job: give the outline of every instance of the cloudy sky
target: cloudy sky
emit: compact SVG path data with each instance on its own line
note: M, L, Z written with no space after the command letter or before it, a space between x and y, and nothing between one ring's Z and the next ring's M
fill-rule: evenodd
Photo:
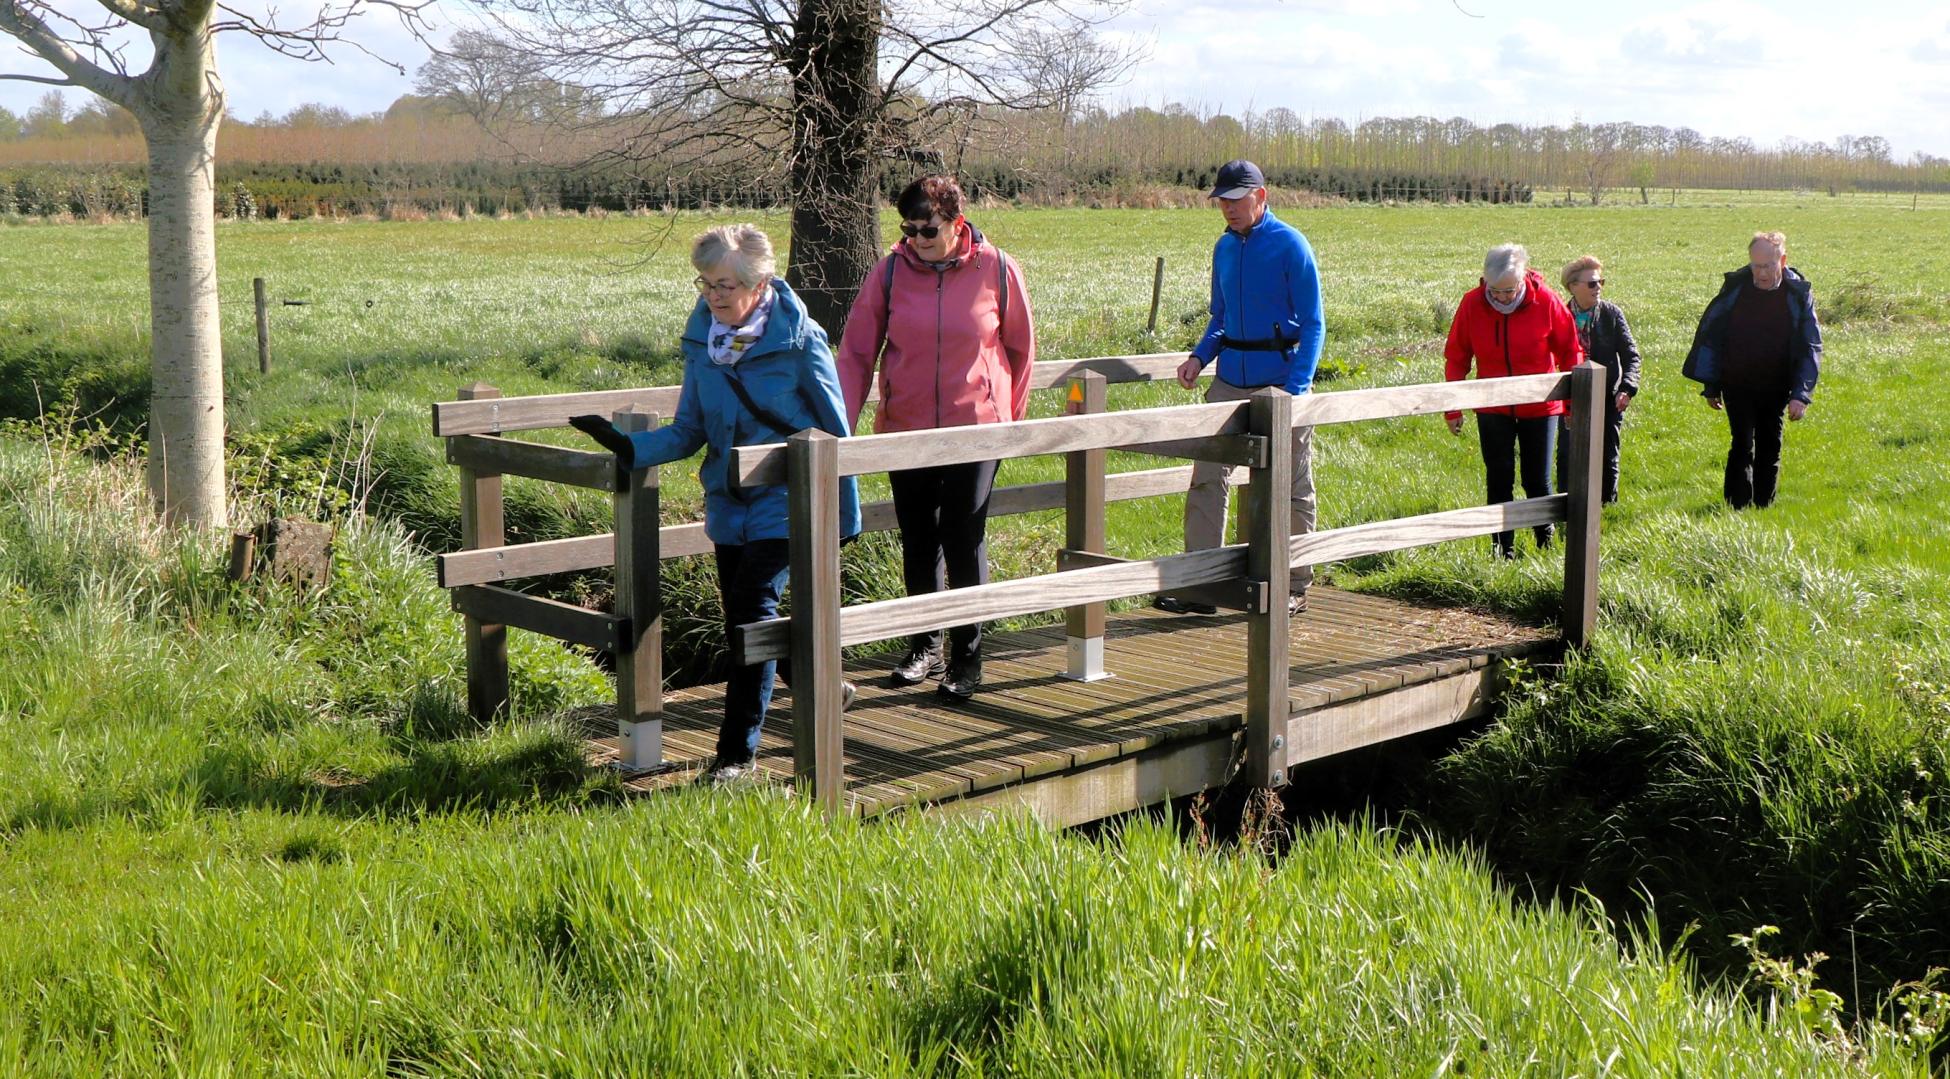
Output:
M1785 137L1830 141L1843 134L1888 137L1899 160L1918 150L1950 158L1950 6L1939 0L1749 0L1538 3L1494 0L1134 0L1108 31L1148 50L1149 61L1103 98L1110 106L1180 102L1205 113L1289 108L1303 115L1357 120L1377 116L1462 116L1480 124L1630 121L1695 129L1707 136L1744 136L1768 146ZM313 101L361 112L378 111L411 88L411 75L425 53L380 15L357 34L373 51L406 67L405 75L344 49L333 66L295 64L235 35L219 46L233 113L246 119ZM22 113L46 88L0 80L0 105ZM23 58L0 60L2 72L44 71Z

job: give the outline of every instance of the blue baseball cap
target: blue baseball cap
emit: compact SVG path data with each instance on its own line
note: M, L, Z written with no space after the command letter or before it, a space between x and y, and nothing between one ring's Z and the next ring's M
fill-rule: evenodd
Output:
M1220 167L1214 187L1208 197L1215 198L1237 198L1265 185L1263 174L1257 165L1250 161L1241 159L1229 161Z

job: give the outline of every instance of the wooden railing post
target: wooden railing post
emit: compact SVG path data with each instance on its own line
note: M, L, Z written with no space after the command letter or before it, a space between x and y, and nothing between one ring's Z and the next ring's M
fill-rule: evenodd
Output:
M253 279L256 337L258 359L260 374L267 374L270 368L270 360L267 293L265 278L259 277Z
M505 716L509 700L509 680L505 626L464 617L469 713L479 722L486 723ZM502 481L499 473L479 473L465 465L459 469L462 549L499 548L505 544L505 532ZM500 398L499 389L478 381L457 391L460 400L482 400Z
M1067 549L1102 554L1106 552L1106 473L1107 451L1099 449L1068 453L1065 465L1065 544ZM1066 608L1068 667L1065 675L1073 680L1092 681L1108 677L1104 667L1105 604L1097 603ZM1099 372L1087 371L1071 381L1066 412L1070 415L1102 413L1107 409L1107 378Z
M1257 604L1247 615L1246 778L1254 787L1275 788L1286 785L1286 735L1289 719L1290 640L1287 601L1290 573L1291 491L1294 463L1291 444L1293 398L1281 389L1268 387L1255 391L1250 400L1250 433L1265 440L1266 454L1262 465L1253 467L1247 499L1248 580L1262 586Z
M624 629L614 658L617 691L618 761L621 767L632 770L650 769L662 764L662 732L663 728L659 535L660 497L658 468L618 470L613 494L614 540L614 613ZM625 410L612 413L616 427L630 433L654 429L657 414Z
M810 787L815 801L832 815L841 812L844 792L840 632L839 498L838 439L829 433L811 428L788 437L789 576L793 609L790 625L795 773L801 785Z
M1569 406L1569 445L1559 450L1569 454L1566 471L1568 504L1564 548L1565 564L1561 622L1565 642L1573 648L1587 647L1596 628L1602 479L1602 448L1607 369L1587 361L1572 370L1572 390Z

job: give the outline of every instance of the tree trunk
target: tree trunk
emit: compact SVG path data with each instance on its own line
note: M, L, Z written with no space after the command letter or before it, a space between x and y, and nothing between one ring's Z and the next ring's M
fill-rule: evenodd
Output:
M154 35L159 59L141 87L137 110L149 152L149 267L152 334L152 388L148 434L149 484L167 522L214 528L227 525L224 438L223 375L214 234L215 149L223 102L209 32L204 29L190 35Z
M878 77L879 0L803 0L798 11L790 57L795 121L791 185L793 204L789 265L786 280L802 297L811 315L837 344L852 300L881 254L877 213Z

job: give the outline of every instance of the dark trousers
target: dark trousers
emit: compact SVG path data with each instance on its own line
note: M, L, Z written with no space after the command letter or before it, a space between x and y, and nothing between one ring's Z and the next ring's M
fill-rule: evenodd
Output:
M1601 472L1602 502L1609 503L1617 502L1620 473L1620 438L1623 416L1608 400L1605 413ZM1557 490L1569 491L1568 473L1570 455L1568 448L1571 436L1569 421L1567 416L1560 421L1556 460Z
M909 596L989 583L985 536L987 512L999 462L987 461L898 471L888 474L901 536L904 585ZM982 628L980 623L952 628L949 635L951 664L979 662ZM912 636L910 646L919 650L938 650L942 644L940 632Z
M1494 504L1513 500L1515 475L1519 470L1526 497L1543 497L1553 493L1551 486L1552 458L1558 421L1556 417L1521 419L1494 413L1478 413L1476 417L1482 456L1486 471L1487 503ZM1497 553L1507 558L1514 555L1514 533L1505 531L1493 535ZM1539 547L1551 543L1554 529L1549 524L1535 527L1534 533Z
M733 626L774 617L789 577L788 540L770 538L739 545L716 545L715 551L728 645ZM728 674L724 715L716 750L719 764L751 761L758 748L762 725L772 696L775 676L783 673L789 681L789 671L773 660L758 664L733 667Z
M1725 500L1735 508L1766 507L1774 501L1780 472L1785 413L1790 398L1786 391L1723 389L1721 396L1730 427L1731 442L1726 463L1723 490Z

